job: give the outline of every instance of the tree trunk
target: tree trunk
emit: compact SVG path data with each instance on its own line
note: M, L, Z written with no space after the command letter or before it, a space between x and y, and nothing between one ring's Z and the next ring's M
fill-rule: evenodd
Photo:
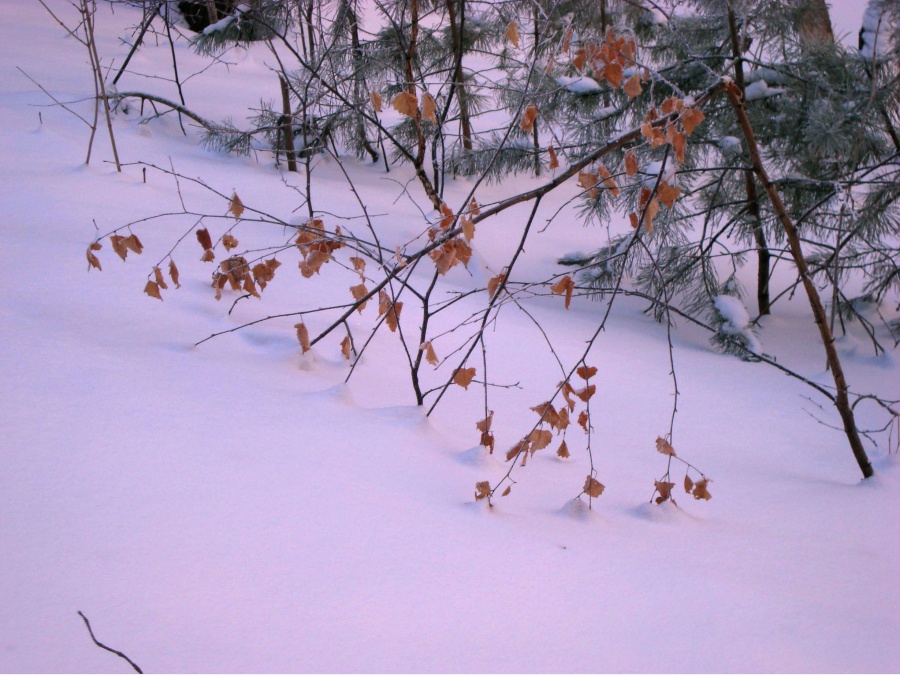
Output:
M763 165L754 134L742 102L740 90L733 84L728 84L725 91L734 109L746 140L755 171L769 198L786 234L791 253L807 296L826 354L826 359L834 381L836 392L834 403L840 415L853 454L865 478L873 476L874 471L863 447L848 398L848 388L824 307L815 285L811 279L797 231L777 190L771 181Z

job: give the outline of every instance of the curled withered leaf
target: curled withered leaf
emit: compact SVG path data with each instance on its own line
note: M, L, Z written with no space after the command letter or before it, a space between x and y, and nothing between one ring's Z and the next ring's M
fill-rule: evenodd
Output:
M693 482L687 473L684 479L684 488L686 493L690 494L693 488Z
M604 490L605 486L588 474L584 486L583 491L591 497L596 498L600 496Z
M130 250L136 254L141 254L143 250L143 245L135 234L132 234L127 237L121 239L121 243L129 250Z
M563 439L559 447L556 452L557 456L564 459L570 457L570 453L567 445L564 439Z
M655 481L655 487L659 495L655 500L658 505L672 498L671 491L675 484L673 482L661 481Z
M469 204L469 213L474 216L480 215L481 211L479 205L473 196Z
M235 219L239 219L245 210L245 208L241 200L235 191L234 191L229 204L228 212L232 214Z
M557 283L553 285L550 289L556 295L565 294L565 309L569 308L575 284L571 276L567 274L560 279Z
M644 209L642 222L647 233L648 234L652 234L654 230L653 221L660 208L658 199L654 198L648 203Z
M472 381L476 373L476 369L473 367L468 368L460 368L455 371L453 377L453 382L466 390Z
M633 99L640 95L642 91L642 85L640 75L637 74L633 75L627 80L623 89L624 93L631 99Z
M694 484L692 493L694 498L697 499L710 500L712 497L707 488L710 479L704 478L702 480L698 481Z
M169 274L172 281L175 284L176 288L180 288L179 277L179 272L176 265L175 266L174 260L170 258L169 267Z
M580 411L577 421L579 425L583 428L586 433L589 433L590 427L589 414L585 411Z
M619 87L623 78L623 66L617 62L615 63L610 63L604 66L600 74L603 78L607 80L611 86L615 89Z
M352 264L355 271L363 278L365 273L366 263L365 259L358 257L354 256L349 259Z
M638 161L636 156L633 151L628 151L624 158L624 162L627 176L631 176L638 172Z
M387 312L385 320L391 332L395 332L398 328L400 314L404 303L400 301L395 301L391 306Z
M466 241L469 242L474 238L475 230L475 226L473 222L467 218L463 218L461 221L461 226L463 235Z
M341 343L341 352L345 359L350 360L351 357L352 343L350 336L345 336Z
M515 48L519 48L520 37L517 28L517 24L514 20L513 22L509 23L505 34L506 40L512 43Z
M437 124L437 120L435 115L436 107L436 103L430 94L426 91L422 97L422 118L430 121L435 124Z
M492 423L494 412L491 410L486 418L476 423L476 427L480 432L486 433L490 431Z
M304 323L295 324L295 326L297 337L302 349L303 354L307 352L311 349L311 347L308 330Z
M632 212L628 214L630 223L632 229L637 229L639 224L639 220L637 214Z
M416 96L409 92L401 92L396 95L392 101L392 106L400 113L411 118L415 118L418 112L418 101Z
M86 251L86 256L89 264L88 269L89 272L92 267L102 271L102 268L98 257L92 252L101 248L100 242L95 242L90 245Z
M523 439L507 451L506 458L507 461L511 461L517 457L527 449L528 443L527 437L526 439Z
M380 94L373 90L370 94L370 99L372 104L375 111L380 113L382 110L382 98Z
M584 388L575 392L576 396L583 401L586 402L595 394L596 390L596 385L591 384Z
M680 194L680 189L677 187L669 185L666 181L662 181L657 192L659 200L669 208L673 208L672 207Z
M553 428L557 427L559 420L559 414L550 402L545 402L530 409L540 416L540 421L546 423Z
M615 179L607 168L601 165L597 172L599 177L603 182L604 186L608 189L613 196L617 196L620 194L620 190Z
M160 292L159 287L154 281L148 281L144 288L144 292L150 296L157 299L162 300Z
M155 283L159 286L158 287L164 290L168 290L168 286L163 277L162 270L158 267L154 267L153 270Z
M197 239L201 246L204 251L212 249L212 241L209 233L206 228L201 228L196 231L196 235Z
M545 448L552 442L552 433L548 430L534 429L536 430L531 431L527 439L529 446L529 450L532 455L537 451Z
M558 385L565 400L569 411L574 411L576 404L572 396L574 393L574 389L568 381L564 381Z
M559 163L557 155L555 148L551 144L548 148L549 163L547 167L551 170L555 169L559 167Z
M481 445L488 449L489 454L492 454L495 446L495 440L493 435L489 432L482 432L481 436L480 445Z
M490 497L491 490L490 485L488 481L481 481L476 483L475 488L476 488L475 499L479 500Z
M539 112L537 108L534 104L529 104L526 108L520 122L520 126L524 131L528 132L532 131L534 124Z
M596 188L597 183L599 182L599 178L597 174L593 172L587 172L583 171L578 174L577 185L581 188L587 191L588 196L591 198L596 198L598 191Z
M501 497L504 497L510 494L511 490L511 486L509 486L502 492Z
M671 444L665 439L659 436L656 440L656 448L658 452L665 455L672 456L676 456L675 450Z
M698 108L691 107L685 109L682 113L681 120L687 135L691 135L696 127L702 122L705 116Z
M361 314L368 301L359 302L367 295L368 292L365 284L359 284L349 288L356 302L360 303L357 308L357 311Z
M683 100L673 96L674 97L669 97L664 100L660 107L661 112L666 115L676 111L681 111L683 104Z
M506 278L506 273L502 273L490 279L487 286L487 290L489 294L489 298L493 299L497 291L501 286Z
M598 371L597 367L580 366L576 369L576 373L583 379L588 380L592 377L596 375Z
M667 142L671 144L674 151L677 162L684 163L685 159L686 142L685 135L677 129L675 125L671 125L667 128L666 135Z
M558 410L557 414L558 420L557 418L556 429L560 432L564 430L568 427L570 423L570 418L568 406L564 406Z
M206 249L202 257L201 256L201 261L206 262L213 262L215 259L215 252L211 249Z
M425 357L427 362L433 366L437 366L439 363L439 359L434 349L430 340L422 344L423 345L419 348L425 352Z
M228 252L229 251L237 247L238 247L239 243L237 239L229 233L222 236L222 243Z
M115 253L123 260L127 258L128 248L124 244L124 237L117 235L110 235L110 243Z
M253 279L251 275L248 274L244 276L243 287L244 292L248 293L253 296L257 298L261 297L254 283Z

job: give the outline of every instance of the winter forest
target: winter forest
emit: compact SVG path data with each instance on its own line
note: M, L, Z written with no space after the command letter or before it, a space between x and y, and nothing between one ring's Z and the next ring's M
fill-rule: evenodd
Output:
M884 0L29 0L0 4L3 222L2 425L0 672L647 672L880 672L900 670L897 519L900 497L900 1Z

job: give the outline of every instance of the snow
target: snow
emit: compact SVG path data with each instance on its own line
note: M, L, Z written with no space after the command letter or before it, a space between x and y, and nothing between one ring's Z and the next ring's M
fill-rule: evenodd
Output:
M767 82L763 79L759 79L747 85L745 89L745 99L748 101L757 100L774 96L781 94L785 92L784 88L769 87Z
M556 77L557 84L571 92L580 95L587 95L601 90L600 84L595 80L586 76L571 77L563 76Z
M86 273L84 250L95 237L131 221L182 208L173 180L134 161L170 167L289 221L300 205L306 177L277 172L270 159L225 157L202 149L197 129L168 115L141 125L136 112L113 120L124 172L117 174L102 126L90 166L83 165L89 130L14 69L19 66L78 113L89 117L93 86L83 49L34 2L0 3L0 19L9 29L0 45L0 191L4 212L0 315L2 467L0 474L0 672L129 672L127 663L92 644L76 610L87 615L99 640L126 653L147 672L422 671L486 672L663 671L895 671L900 663L896 518L900 505L900 461L884 447L870 450L877 475L863 482L841 434L818 422L840 423L811 389L769 368L710 351L706 335L680 323L672 336L679 394L673 446L712 478L710 503L679 495L677 507L647 503L666 466L653 441L668 428L673 396L666 332L632 299L619 302L588 361L599 367L593 457L606 490L590 509L576 498L590 464L574 433L567 462L539 453L516 476L512 492L492 509L472 498L476 481L498 481L509 466L502 458L560 378L543 337L526 315L505 308L488 338L493 381L520 385L491 392L499 452L486 455L474 425L483 415L482 391L453 389L430 418L412 404L402 348L394 336L378 334L350 380L337 344L324 341L302 356L289 318L262 323L194 347L204 337L266 315L295 310L313 297L344 303L352 274L330 264L315 279L301 280L290 257L261 299L215 301L197 243L175 251L183 287L154 300L141 293L149 270L194 223L173 218L134 226L146 250L122 263L104 242L101 272ZM202 75L186 79L208 63L179 44L188 107L209 119L235 118L280 91L265 51L239 51ZM404 197L410 170L346 164L386 241L403 243L423 232L426 199ZM768 353L820 383L829 382L815 328L800 298L778 304L761 329ZM529 204L478 226L472 272L453 269L435 291L442 299L475 286L507 264ZM571 207L527 244L514 276L523 281L561 272L554 259L564 250L591 250L605 241L605 230L583 227ZM605 306L575 297L568 312L556 296L527 304L567 364L581 353ZM316 158L317 198L329 224L358 229L358 207L334 161ZM898 398L896 358L874 356L861 345L844 363L853 387ZM139 9L98 2L98 48L105 64L122 62ZM168 75L171 56L163 39L138 50L131 67L143 73ZM182 195L191 208L225 214L224 201L183 180ZM284 233L243 222L234 232L247 245L276 245ZM178 93L163 79L124 75L120 90L147 89L174 100ZM519 175L511 185L478 190L480 204L540 183ZM578 192L572 185L541 205L540 223ZM472 183L461 179L448 186L448 203L460 205ZM466 319L478 305L474 300L452 311L448 323ZM736 329L748 313L721 300ZM349 321L360 332L375 318L369 309ZM784 265L774 281L781 289L794 281ZM71 21L68 1L47 3ZM447 366L429 374L431 384L447 376Z
M750 323L751 321L749 313L742 301L738 297L727 295L717 295L714 300L714 306L724 322L722 330L727 334L741 337L746 347L755 354L761 354L762 350L760 342L752 332Z

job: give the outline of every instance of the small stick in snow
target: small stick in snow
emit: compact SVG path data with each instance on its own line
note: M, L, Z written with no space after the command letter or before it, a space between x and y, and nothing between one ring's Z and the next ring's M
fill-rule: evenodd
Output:
M139 666L132 661L128 656L121 652L107 646L98 641L95 637L88 619L80 610L77 613L83 620L94 643L99 647L115 654L129 663L137 673L143 673Z

